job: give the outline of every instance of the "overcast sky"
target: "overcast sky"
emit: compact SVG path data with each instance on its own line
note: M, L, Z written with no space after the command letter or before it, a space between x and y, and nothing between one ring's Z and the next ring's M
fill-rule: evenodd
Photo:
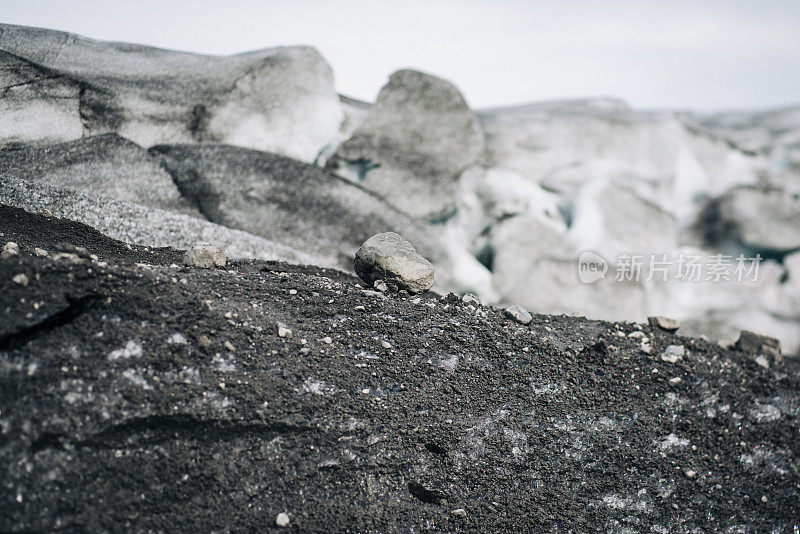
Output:
M111 0L0 0L0 21L69 31L93 38L133 42L202 53L225 54L286 44L310 44L319 49L333 67L338 89L343 94L371 101L390 73L402 67L416 68L454 81L473 107L488 107L551 99L615 95L640 108L753 109L800 103L800 0L492 0L390 0L229 0L225 1Z

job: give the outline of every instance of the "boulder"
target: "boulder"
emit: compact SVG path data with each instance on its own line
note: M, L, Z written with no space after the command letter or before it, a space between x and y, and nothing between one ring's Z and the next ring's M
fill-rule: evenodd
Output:
M136 144L115 134L105 134L62 143L36 147L22 147L11 149L0 149L0 179L5 176L24 179L59 188L76 190L88 194L98 194L118 200L181 213L198 217L203 217L195 206L182 197L172 178L159 164L158 160Z
M433 286L435 275L433 267L429 261L419 254L410 242L403 237L393 232L385 232L371 237L360 247L356 253L354 261L354 270L359 277L371 286L378 280L383 280L392 290L405 290L412 294L425 292Z
M483 136L476 117L467 105L457 88L447 81L413 70L402 70L392 74L366 117L350 138L339 147L327 164L329 168L365 186L410 215L430 220L442 219L452 214L455 208L454 200L459 175L478 160L483 150Z
M315 49L308 47L281 47L221 57L186 53L138 45L96 41L64 32L0 24L0 52L6 53L4 63L19 57L19 65L12 69L14 83L29 86L17 93L10 104L16 116L29 122L21 131L11 130L0 138L0 145L35 139L64 140L114 131L144 147L167 142L217 141L274 151L312 162L322 149L337 140L343 116L330 67ZM59 119L54 133L47 133L43 125L53 118Z

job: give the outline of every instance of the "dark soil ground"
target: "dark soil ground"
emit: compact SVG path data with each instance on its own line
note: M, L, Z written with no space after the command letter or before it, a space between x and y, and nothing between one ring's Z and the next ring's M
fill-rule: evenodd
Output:
M354 276L320 268L248 261L217 270L182 267L180 251L129 247L79 224L0 206L0 243L18 242L22 253L0 263L0 532L264 532L276 529L276 516L283 511L290 519L286 532L589 532L797 532L800 527L800 378L795 365L761 368L750 355L631 323L608 323L572 317L537 315L528 327L509 321L499 309L463 303L458 297L365 295ZM683 345L688 354L673 364L660 358L667 345ZM653 354L642 353L637 330L652 340ZM278 320L293 330L291 339L277 336ZM27 287L11 281L20 272L30 278ZM34 255L34 246L48 251L46 258Z

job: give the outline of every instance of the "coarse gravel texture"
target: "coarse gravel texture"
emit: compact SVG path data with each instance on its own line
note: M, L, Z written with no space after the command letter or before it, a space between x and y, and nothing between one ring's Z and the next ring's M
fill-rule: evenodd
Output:
M0 206L0 241L18 242L21 253L0 263L0 531L266 532L279 529L275 517L284 512L291 520L283 532L589 532L795 532L800 524L800 377L793 361L764 370L751 355L633 323L610 323L566 316L536 315L527 327L505 318L501 310L454 297L364 294L353 275L321 268L246 260L215 270L179 267L181 251L126 246L80 224ZM659 358L668 345L683 345L686 354L673 364ZM55 255L67 243L88 249L69 256ZM651 340L653 354L641 353L639 329ZM277 336L278 320L293 331L292 339ZM27 288L10 281L20 272L30 277ZM33 255L34 246L48 250L47 258Z

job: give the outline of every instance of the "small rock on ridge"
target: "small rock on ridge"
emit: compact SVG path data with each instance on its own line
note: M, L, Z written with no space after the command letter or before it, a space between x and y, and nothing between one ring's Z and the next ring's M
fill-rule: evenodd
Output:
M525 325L529 324L532 320L532 316L526 309L521 306L517 305L512 305L504 310L504 314L509 318L521 324Z
M199 244L186 251L184 258L184 264L188 266L195 266L205 268L224 267L226 264L226 258L224 249L221 245L207 244Z
M410 242L395 232L386 232L372 236L360 247L355 256L354 267L356 274L370 286L377 280L383 280L390 289L397 290L405 290L412 294L424 292L432 287L435 275L432 264L418 253Z
M671 332L677 331L680 325L678 320L660 316L648 316L648 322L650 326L659 328L666 331Z
M8 241L4 246L0 254L0 258L5 259L15 256L19 254L19 248L16 242Z
M293 334L292 330L287 327L287 325L281 322L277 322L277 332L279 337L284 338L292 338Z
M771 357L777 361L782 361L781 346L780 341L775 338L759 334L749 331L743 330L740 334L739 338L736 342L735 347L739 350L746 352L758 354L764 354Z

